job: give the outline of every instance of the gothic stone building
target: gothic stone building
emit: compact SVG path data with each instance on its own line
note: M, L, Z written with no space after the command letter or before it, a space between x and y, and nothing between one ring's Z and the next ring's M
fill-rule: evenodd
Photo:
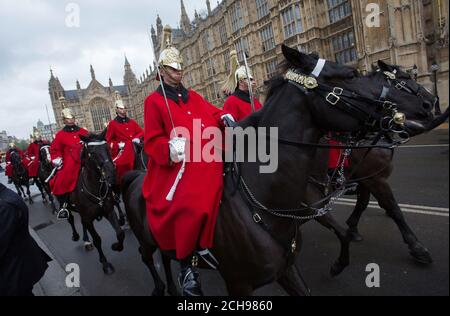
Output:
M444 108L448 107L448 1L444 0L243 0L222 0L212 11L210 1L206 0L206 10L202 13L196 13L192 20L188 17L183 0L181 0L181 12L180 27L172 30L173 43L182 52L185 63L185 85L196 90L217 106L222 106L224 99L220 85L229 73L229 55L231 50L236 50L242 64L244 50L249 55L248 62L258 82L258 93L264 93L263 81L276 74L278 63L282 60L281 47L282 43L306 52L317 52L324 58L352 65L366 73L378 59L399 65L410 72L416 65L418 72L418 81L434 91L432 65L435 61L440 68L437 72L438 90ZM125 66L124 86L104 88L94 78L87 89L64 92L58 81L52 75L50 90L55 111L58 115L58 94L63 95L75 106L85 126L89 128L101 126L101 121L111 113L113 89L118 89L132 110L132 115L143 125L143 104L145 97L156 89L155 72L150 66L137 80L127 60ZM157 56L161 50L164 28L159 15L155 27L150 27ZM380 21L378 26L373 27L365 21L375 22L374 17ZM373 11L373 3L378 6L378 11Z

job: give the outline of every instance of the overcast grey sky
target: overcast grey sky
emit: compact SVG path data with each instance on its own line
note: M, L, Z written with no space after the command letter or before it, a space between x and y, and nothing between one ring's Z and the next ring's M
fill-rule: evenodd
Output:
M180 0L77 0L73 1L53 0L0 0L0 131L5 130L11 135L25 139L31 132L32 128L40 118L46 125L48 121L44 104L48 105L51 120L55 121L48 91L49 72L50 66L66 90L76 89L76 79L84 89L90 82L89 65L93 65L98 80L107 87L110 76L115 85L123 85L123 74L124 54L126 54L138 78L153 61L147 32L159 13L164 25L169 24L173 27L177 27L180 19ZM206 10L206 0L183 0L191 20L196 8L199 12ZM80 27L67 27L66 18L74 12L70 4L76 4L80 10ZM217 0L210 1L215 8Z

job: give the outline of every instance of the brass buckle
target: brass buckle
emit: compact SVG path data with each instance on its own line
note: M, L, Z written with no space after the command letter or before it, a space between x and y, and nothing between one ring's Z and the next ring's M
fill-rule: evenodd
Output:
M333 90L333 94L337 95L335 96L340 96L342 95L344 90L343 89L343 88L338 87L334 87Z
M334 106L340 101L340 96L337 95L333 92L331 92L327 95L326 100L327 102Z
M406 85L406 82L404 81L400 81L402 82L398 82L395 86L396 89L397 87L397 90L401 90L405 89Z

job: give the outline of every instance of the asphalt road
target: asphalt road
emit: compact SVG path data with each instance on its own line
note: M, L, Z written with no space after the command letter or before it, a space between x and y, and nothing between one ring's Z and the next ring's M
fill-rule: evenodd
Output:
M429 134L416 138L406 146L397 150L395 158L395 171L390 181L398 201L405 210L405 217L419 238L430 251L435 262L431 265L425 266L416 263L412 260L396 226L374 203L364 215L360 224L360 231L364 237L364 242L351 245L351 265L338 278L331 278L329 274L330 266L338 256L339 244L334 235L314 222L306 224L303 228L304 242L301 254L297 261L312 292L315 296L390 295L449 295L449 165L448 130L439 130ZM150 295L153 289L153 281L147 269L141 261L136 240L130 231L126 232L125 250L121 253L115 253L109 247L115 240L115 233L106 221L95 224L103 240L103 246L106 256L116 269L115 275L105 276L98 261L97 251L86 253L81 242L77 243L72 242L70 227L66 222L59 222L55 220L50 211L37 197L36 202L30 209L30 224L62 265L76 263L80 265L82 291L83 295L122 296ZM205 294L212 296L226 295L225 286L218 273L211 271L202 271L202 283ZM379 288L367 288L366 283L366 266L371 263L379 264L381 275ZM351 212L351 196L334 209L335 217L343 224ZM287 295L278 285L272 284L258 290L255 294L263 296L274 296ZM175 277L177 272L177 264L173 263ZM0 180L5 183L4 175L0 174ZM77 218L79 231L81 226Z

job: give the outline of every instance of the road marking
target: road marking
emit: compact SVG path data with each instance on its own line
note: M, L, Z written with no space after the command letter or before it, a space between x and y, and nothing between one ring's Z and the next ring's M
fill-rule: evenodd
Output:
M406 213L410 213L428 215L444 217L449 217L449 209L432 207L420 206L413 205L401 204L400 207L402 211ZM337 205L350 206L355 206L357 200L343 199L339 200L341 201L336 202ZM373 202L371 201L368 206L368 208L382 210L377 204L377 202Z
M415 209L430 211L444 212L449 213L449 209L447 208L434 207L426 206L415 205L405 204L400 204L398 205L402 208ZM356 204L357 200L353 199L349 199L341 198L339 201ZM374 201L370 201L369 204L374 206L378 207L378 202Z
M433 145L406 145L397 147L400 149L401 148L448 148L449 146L449 144L435 144Z

